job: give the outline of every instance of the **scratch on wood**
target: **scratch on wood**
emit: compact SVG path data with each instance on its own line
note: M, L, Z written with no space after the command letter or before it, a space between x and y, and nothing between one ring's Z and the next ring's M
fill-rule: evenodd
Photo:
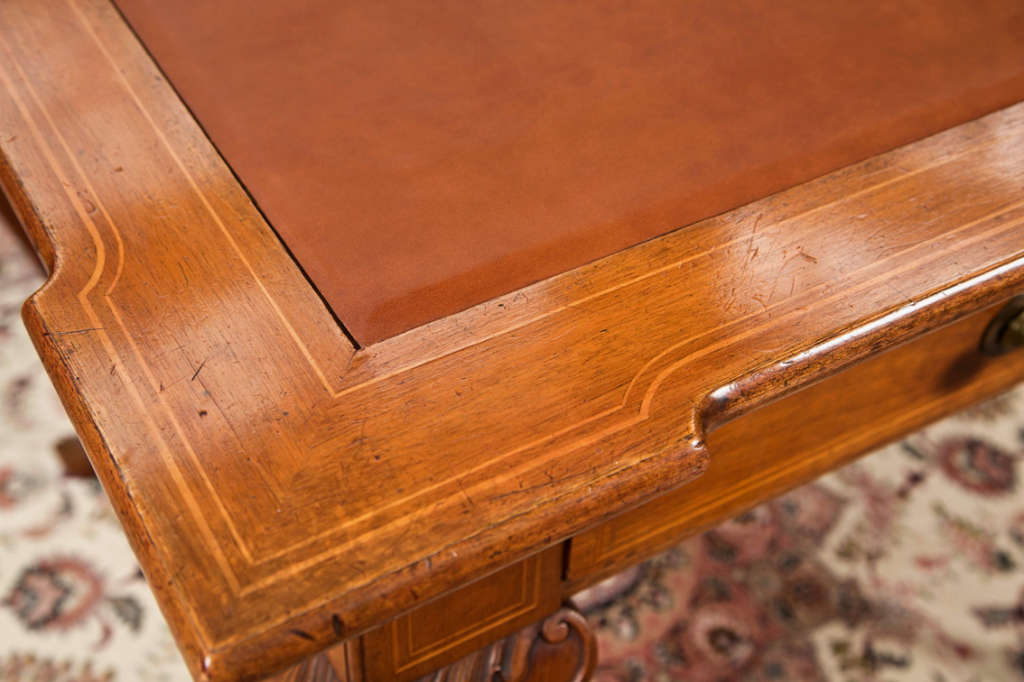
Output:
M461 480L457 480L456 482L459 488L463 495L473 508L476 506L470 495L464 490L463 484Z
M752 227L750 236L747 242L747 254L750 258L748 260L753 261L758 256L759 248L754 246L754 240L756 236L759 224L763 216L763 213L759 213L754 222Z
M204 359L195 371L191 378L192 381L195 381L201 371L204 367L208 360L209 359Z
M315 641L314 637L308 633L302 630L298 629L290 629L289 632L294 635L307 640L311 641Z
M44 332L43 336L61 336L79 334L95 331L102 330L104 327L92 327L90 328L85 328L73 330L62 331Z
M494 495L490 498L492 501L506 498L512 496L519 495L541 491L546 489L550 489L550 484L546 483L526 487L511 491Z

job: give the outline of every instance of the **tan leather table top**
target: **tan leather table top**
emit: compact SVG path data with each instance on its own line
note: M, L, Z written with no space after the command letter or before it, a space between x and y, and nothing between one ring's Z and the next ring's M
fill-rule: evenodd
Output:
M361 344L371 343L665 232L1024 99L1024 3L1019 0L893 0L885 3L808 0L688 0L461 2L297 0L116 0L119 6L339 318Z

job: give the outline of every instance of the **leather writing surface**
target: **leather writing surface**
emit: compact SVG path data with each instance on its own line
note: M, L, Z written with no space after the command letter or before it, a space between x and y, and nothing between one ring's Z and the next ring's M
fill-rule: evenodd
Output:
M339 318L360 343L371 343L604 255L1024 99L1024 3L1019 0L892 0L888 2L823 2L816 0L459 1L217 0L116 0L120 8Z

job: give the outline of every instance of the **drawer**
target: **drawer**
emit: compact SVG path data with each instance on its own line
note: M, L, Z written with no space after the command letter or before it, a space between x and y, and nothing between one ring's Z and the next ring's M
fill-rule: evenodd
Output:
M817 477L869 451L956 410L1007 389L1024 378L1024 350L993 357L980 352L980 343L988 325L1005 307L1005 303L981 311L851 367L816 384L729 422L707 436L710 464L701 478L571 539L568 569L570 593L635 563L691 535Z
M563 546L557 545L413 610L361 637L365 679L374 681L413 680L455 661L481 647L554 613L560 606Z

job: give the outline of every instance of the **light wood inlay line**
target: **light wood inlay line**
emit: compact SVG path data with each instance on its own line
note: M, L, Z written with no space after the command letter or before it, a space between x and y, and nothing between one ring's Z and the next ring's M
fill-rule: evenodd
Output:
M688 262L706 257L714 252L726 249L748 239L746 235L720 244L640 275L617 283L598 292L580 298L562 306L552 308L543 314L519 322L498 332L479 337L469 344L454 346L441 355L419 359L403 365L399 369L343 389L334 389L298 333L284 315L277 303L244 255L222 220L170 144L162 130L158 126L132 86L117 67L116 63L74 0L67 0L124 86L163 144L166 150L203 204L247 269L254 281L258 284L284 325L327 389L337 398L394 377L412 369L531 325L537 322L674 269ZM954 162L967 151L947 155L932 164L927 164L844 196L819 205L771 225L778 225L805 219L814 214L941 166ZM676 229L685 229L684 225Z
M664 533L670 532L673 528L686 526L690 517L700 512L700 507L681 507L673 523L651 528L646 532L630 536L628 542L616 543L613 539L612 526L603 527L605 540L600 544L605 551L599 552L593 562L598 563L609 559L624 551L641 547L648 541ZM842 446L844 450L857 450L869 447L878 440L875 430L865 429L852 436L848 434L824 442L818 452L801 460L796 466L802 469L813 469L815 465L830 459L833 451ZM780 480L793 473L793 463L787 462L781 466L762 470L734 487L720 499L724 502L740 500L753 491L770 487L772 482ZM907 411L900 419L898 423L905 424L920 424L920 416L929 414L942 404L942 398L924 403Z
M603 411L571 426L535 439L468 469L457 477L446 479L389 502L318 536L312 536L264 557L260 561L266 561L332 536L392 508L411 503L453 483L466 474L482 471L525 451L538 447L556 438L608 418L628 407L635 384L647 369L672 352L722 331L716 328L687 338L673 345L648 362L634 378L617 407ZM539 468L567 452L595 443L622 430L636 426L650 417L650 409L658 389L673 374L694 361L748 338L754 337L780 322L806 314L808 310L798 307L779 317L732 335L726 340L709 343L671 363L659 371L640 398L637 413L587 436L581 436L577 442L532 460L527 469ZM924 299L889 310L845 333L842 338L865 335L887 323L892 323L925 306L940 302L948 295L968 290L992 278L1001 276L1018 268L1022 260L1014 257L954 286L932 294ZM946 255L928 247L941 239L937 238L894 254L875 264L882 274L850 288L837 287L839 293L817 299L822 305L836 301L850 292L870 289L898 272L910 272ZM488 482L469 487L467 491L473 496L494 484L512 480L522 475L522 468L514 468L490 478ZM1022 219L962 240L964 246L1018 229L1024 223ZM944 239L1023 206L1021 201L966 224L943 235ZM357 542L358 538L340 545L318 558L312 557L308 565L341 554ZM925 257L900 265L886 266L904 259L913 252L926 252ZM746 320L763 316L763 311L739 318L729 326L739 326ZM807 291L801 298L812 298L823 285ZM397 524L409 522L409 516L391 522ZM702 438L698 430L695 437Z
M570 446L568 450L584 447L621 430L635 426L651 415L649 411L658 387L674 372L691 362L740 340L754 336L782 320L807 313L798 308L778 318L768 320L757 326L749 328L729 340L710 344L700 350L685 356L660 371L646 390L640 402L638 415L601 430ZM222 503L213 491L212 486L204 474L209 493L218 501L225 523L231 528L234 539L242 556L249 564L256 565L268 562L309 545L344 532L353 526L390 509L420 498L453 483L457 477L444 480L409 495L395 500L367 514L347 519L345 523L318 535L309 536L301 541L281 548L277 551L256 558L241 537ZM495 465L515 455L604 419L630 404L630 396L641 376L651 367L674 351L721 331L716 328L689 337L672 345L647 362L637 373L626 392L619 407L601 412L587 419L519 446L470 469L465 473L474 473ZM874 286L892 272L892 267L887 272L882 268L885 264L904 260L911 252L922 251L929 253L926 257L897 266L899 271L909 271L924 265L938 257L935 251L929 248L933 242L948 239L949 234L956 234L1024 205L1022 201L992 212L929 241L895 253L877 265L884 273L857 285L856 290L863 290ZM706 256L712 252L743 241L748 237L744 236L660 268L595 294L587 296L530 321L526 324L548 317L558 312L594 299L628 285L676 267L685 262ZM854 193L850 198L866 194L931 168L950 162L950 157L945 157L941 162L917 169L895 178L891 178ZM239 585L241 594L247 594L267 586L291 574L292 569L271 574L255 582ZM784 306L794 304L792 300L784 299L761 310L740 317L730 322L730 325L739 325L756 318L764 319L768 313ZM349 549L360 538L356 538L320 555L312 556L300 566L307 567L334 557ZM964 246L988 238L993 235L1017 228L1021 221L1017 221L974 236L964 240ZM204 471L171 409L167 408L167 413L198 469ZM132 96L169 151L173 155L166 138L151 117L146 112L134 91L130 91ZM815 207L793 217L786 218L784 222L796 220L830 206L837 205L848 198L844 198ZM197 193L202 194L179 159L175 156L175 161ZM821 306L839 299L847 290L816 300ZM534 461L530 464L541 465L568 451L564 448L556 451L540 462ZM497 479L498 483L522 475L522 471L517 469ZM802 298L811 298L825 286L820 284L803 293ZM113 65L112 59L90 27L90 34ZM408 516L395 520L392 524L406 523L412 521ZM81 21L87 22L73 1L67 0L74 5ZM131 89L123 74L118 74L127 89ZM204 197L204 204L212 214L216 213ZM481 492L482 485L470 489L471 494ZM217 224L227 233L227 229L217 216ZM898 311L889 311L883 318L890 318ZM146 367L141 355L136 347L141 366ZM150 374L151 387L156 388L155 378ZM239 584L233 573L229 573L235 585ZM111 301L111 310L118 315L116 308ZM307 348L303 345L303 351L308 355ZM105 208L104 213L112 226ZM111 226L111 232L116 233L116 229ZM383 381L385 376L373 381ZM345 389L346 393L357 387ZM204 522L208 534L210 528ZM359 386L369 385L368 381ZM486 487L493 485L490 480ZM103 203L97 200L98 206ZM526 325L518 325L515 329Z
M238 549L249 562L253 561L252 554L235 526L173 411L166 402L143 354L125 325L121 313L110 295L123 267L123 245L115 225L104 204L76 160L69 146L17 61L5 44L8 60L17 70L24 86L47 121L51 132L61 145L74 173L88 190L91 203L102 213L109 230L116 237L118 248L117 268L114 279L103 296L103 301L120 325L124 338L129 344L148 380L152 392L160 402L167 418L173 425L179 438L203 479L207 495L215 501ZM111 356L121 367L125 366L106 333L88 298L102 274L106 260L106 251L97 225L82 203L82 198L72 189L75 185L69 180L37 125L13 88L8 75L4 72L4 85L32 130L37 144L49 160L52 170L61 180L68 198L92 236L97 249L97 264L87 285L78 294L78 299L89 313ZM162 444L161 451L165 463L177 482L187 486L170 453L169 447L150 419L146 410L140 409L150 423L155 438ZM214 543L209 548L235 590L240 589L240 582L224 556L221 544ZM202 517L192 492L183 487L181 492L192 513ZM136 397L141 408L143 402L130 378L124 373L125 383ZM202 525L206 539L213 543L214 534L204 519Z
M850 366L926 333L968 347L975 329L956 320L993 305L1024 285L1024 103L645 243L353 353L331 315L108 0L7 0L0 3L0 182L53 274L26 305L23 315L194 673L203 680L254 679L348 638L380 632L378 652L390 660L391 636L407 659L463 652L485 637L454 618L450 631L380 627L529 559L540 549L574 537L582 554L578 567L603 549L593 541L603 524L627 509L663 509L666 501L748 478L742 466L756 463L754 484L781 487L770 457L730 460L723 448L717 469L704 432L837 373L835 386L854 386L859 366ZM518 569L502 574L501 595L490 610L474 603L474 619L518 627L533 610L552 610L564 555L545 549L543 595L531 600ZM1020 364L989 363L965 387L924 384L901 419L920 419L943 391L958 401L987 395L1019 374ZM878 404L862 399L836 429ZM863 363L881 385L890 365ZM737 419L723 439L761 424ZM774 406L760 414L771 425L788 416ZM810 455L800 466L816 470L832 460Z
M439 656L448 651L471 639L481 630L500 628L502 624L512 621L518 616L536 609L541 591L540 581L542 576L539 568L540 560L538 556L529 560L530 571L520 585L521 591L517 602L510 604L494 613L485 622L469 623L463 628L450 634L441 640L432 643L428 646L415 649L413 641L412 621L408 618L403 619L405 626L409 658L396 666L396 672L402 672L432 657ZM397 647L399 636L397 620L393 625L394 644L394 659L397 662L401 661L401 653Z
M124 88L134 101L140 112L149 123L165 149L189 184L195 195L199 198L232 249L245 266L250 276L259 287L274 310L281 322L328 392L334 391L326 376L302 339L280 308L278 304L252 266L208 198L202 191L168 140L162 129L156 124L147 108L119 68L117 64L83 13L75 0L67 0L68 4L74 11L76 15L110 65L111 70L117 74Z
M93 328L107 353L121 367L126 366L88 300L88 294L99 281L106 262L106 252L98 230L79 199L70 189L72 185L62 173L52 151L45 142L36 124L14 88L9 73L0 63L0 77L6 90L31 130L36 143L48 160L53 171L68 190L67 196L90 235L96 248L96 262L93 272L86 286L78 295L79 302L93 324ZM225 578L237 594L241 585L222 552L222 547L216 542L180 472L171 461L169 447L147 411L141 397L130 379L125 377L124 384L132 399L136 404L147 428L155 442L169 472L181 492L189 513L203 533L204 541ZM207 645L210 641L209 632L190 606L186 606L197 633ZM59 274L59 262L47 283L53 282ZM16 61L10 58L10 50L4 42L4 49L9 58L8 62L18 66ZM22 82L28 85L27 79L22 75ZM46 285L35 294L45 292ZM189 604L188 600L182 599L185 604Z

